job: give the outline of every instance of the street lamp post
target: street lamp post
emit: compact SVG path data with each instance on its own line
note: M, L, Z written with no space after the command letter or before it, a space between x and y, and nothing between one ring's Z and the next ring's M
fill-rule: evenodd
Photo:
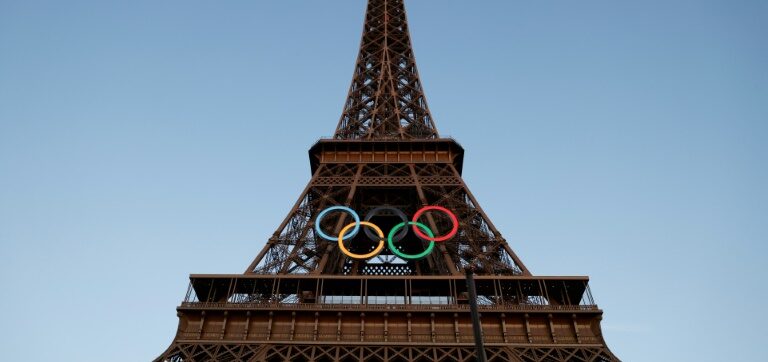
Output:
M481 328L477 304L477 296L473 274L473 268L468 266L465 270L466 274L466 282L469 296L468 296L473 328L476 351L476 357L478 362L487 362L487 357L485 351Z

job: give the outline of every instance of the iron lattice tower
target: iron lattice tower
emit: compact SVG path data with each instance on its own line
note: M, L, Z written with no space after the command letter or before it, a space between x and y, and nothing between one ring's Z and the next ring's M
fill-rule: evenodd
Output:
M464 149L452 139L440 137L427 105L411 45L403 0L369 0L359 53L350 90L333 138L320 140L309 149L312 177L294 206L243 275L191 275L188 293L178 310L179 328L172 345L154 361L474 361L475 355L468 291L462 271L470 266L476 273L477 303L482 314L482 336L489 361L547 362L566 361L620 361L607 349L600 327L602 311L595 305L588 287L588 277L533 276L484 212L461 177ZM371 258L353 259L341 251L341 245L319 236L314 224L322 210L339 204L373 216L370 220L387 231L401 221L396 210L412 215L427 204L443 207L456 214L458 229L453 239L435 244L433 252L418 260L401 257L387 248ZM345 246L357 255L377 249L377 236L359 232ZM351 220L347 213L335 213L321 220L318 227L338 235ZM421 218L430 230L451 230L452 220L438 213L428 212ZM398 242L401 253L423 252L428 244L411 233Z

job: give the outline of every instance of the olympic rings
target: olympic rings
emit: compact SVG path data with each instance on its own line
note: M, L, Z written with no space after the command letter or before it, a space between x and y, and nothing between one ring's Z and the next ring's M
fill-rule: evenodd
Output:
M452 212L447 209L443 207L437 206L425 206L419 210L414 214L412 228L418 237L422 239L430 241L439 242L445 241L451 238L456 235L458 231L459 223L457 217ZM448 215L452 222L453 226L450 232L444 236L438 237L428 237L421 232L417 226L418 224L417 222L419 217L425 212L430 210L435 210L443 212Z
M320 212L315 221L315 234L324 239L338 242L339 248L344 254L353 259L369 259L380 253L384 247L385 242L384 232L376 225L369 221L382 211L391 211L402 221L391 229L387 237L387 244L392 253L403 259L410 260L418 260L424 258L433 251L435 243L445 241L455 236L458 232L459 223L456 215L444 207L436 206L425 206L418 210L410 222L407 217L401 210L387 206L376 207L367 213L365 219L361 221L360 216L351 208L344 206L332 206ZM441 211L450 218L453 225L450 231L443 236L435 237L433 231L423 223L417 221L425 212L432 210ZM340 231L339 235L335 237L329 235L321 230L321 220L331 211L342 211L350 214L355 222L346 225ZM362 225L371 228L376 234L367 229L363 230L370 239L378 239L379 243L371 252L364 254L354 254L344 245L344 241L352 240L358 233ZM416 254L410 254L404 253L397 248L394 243L403 239L409 233L406 225L410 225L418 238L430 242L423 252Z
M332 206L322 211L318 216L315 221L315 230L320 237L327 240L331 241L335 241L337 237L333 237L328 235L323 232L320 226L320 222L327 213L337 210L344 211L352 215L353 219L355 220L355 224L354 228L349 235L345 235L342 231L339 236L344 235L344 241L345 240L354 237L358 233L360 226L360 219L358 215L355 211L348 207L342 206Z
M407 224L410 225L415 225L423 229L432 237L434 236L431 230L425 225L421 223L416 223L412 221L407 222L402 222L393 227L390 231L388 237L388 245L390 250L396 255L404 259L411 260L418 260L423 258L427 256L433 250L435 243L434 241L430 241L428 247L421 253L413 255L403 253L396 248L394 244L393 237L396 231L401 228L408 231L408 229L403 227Z
M338 238L338 243L339 247L343 253L352 258L357 259L368 259L378 254L384 247L384 236L383 232L379 227L372 223L365 221L361 221L363 222L349 224L342 229ZM368 226L375 230L379 237L379 245L371 252L367 254L356 254L352 253L345 247L343 243L343 239L342 235L348 230L353 227L358 227L360 225Z

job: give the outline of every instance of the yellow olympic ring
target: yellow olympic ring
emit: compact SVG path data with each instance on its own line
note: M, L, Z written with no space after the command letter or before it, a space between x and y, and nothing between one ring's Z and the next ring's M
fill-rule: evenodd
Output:
M379 235L379 245L371 252L367 254L355 254L351 252L344 246L343 242L343 238L346 232L351 228L358 224L354 222L347 225L340 231L338 239L338 244L341 251L346 255L351 258L358 259L368 259L378 254L385 246L384 235L383 231L376 225L370 222L362 221L358 223L361 225L370 227Z

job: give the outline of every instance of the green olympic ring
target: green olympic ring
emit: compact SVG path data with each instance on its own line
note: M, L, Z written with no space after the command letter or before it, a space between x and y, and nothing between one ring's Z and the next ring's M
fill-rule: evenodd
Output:
M418 260L423 258L427 256L433 250L435 243L434 241L429 241L428 247L422 252L418 254L407 254L402 252L394 245L394 241L393 239L398 230L408 225L413 225L417 226L427 233L430 238L434 238L433 232L425 225L418 222L410 221L408 222L402 222L394 226L390 231L387 238L388 246L391 251L396 255L401 258L409 260Z

